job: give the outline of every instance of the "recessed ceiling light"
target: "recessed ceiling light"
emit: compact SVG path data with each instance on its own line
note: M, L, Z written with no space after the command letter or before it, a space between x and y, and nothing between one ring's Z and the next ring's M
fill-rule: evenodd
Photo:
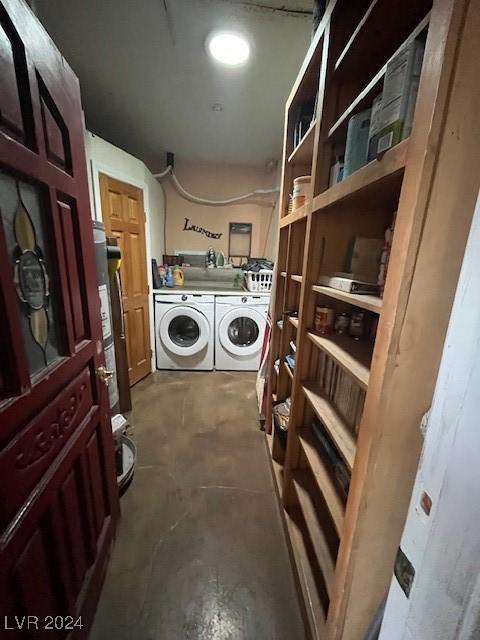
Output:
M216 32L209 37L207 43L207 47L210 54L214 59L223 64L231 66L237 66L246 63L250 54L250 47L248 42L245 37L237 33L229 32Z

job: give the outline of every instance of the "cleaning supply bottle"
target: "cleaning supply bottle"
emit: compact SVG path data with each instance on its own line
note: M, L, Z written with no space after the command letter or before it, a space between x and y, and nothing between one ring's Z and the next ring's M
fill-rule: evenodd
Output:
M225 264L225 256L223 252L221 250L217 252L216 257L216 267L219 268L223 268Z
M206 257L206 267L209 268L214 268L216 265L216 257L215 252L211 246L208 250Z
M158 268L158 270L160 278L160 287L162 287L162 288L166 286L166 281L165 283L166 277L166 269L165 265L160 265Z
M169 266L166 267L165 281L166 287L168 287L172 288L174 285L174 281L173 277L172 268Z
M175 286L183 286L184 284L184 275L183 271L180 266L176 265L173 268L173 278Z

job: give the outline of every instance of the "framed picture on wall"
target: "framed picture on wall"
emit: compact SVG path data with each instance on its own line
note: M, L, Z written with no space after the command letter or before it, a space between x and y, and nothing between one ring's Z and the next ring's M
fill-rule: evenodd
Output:
M246 262L251 256L252 224L253 223L243 223L231 222L229 225L229 250L228 248L229 258L233 259L238 258L241 262L244 258Z

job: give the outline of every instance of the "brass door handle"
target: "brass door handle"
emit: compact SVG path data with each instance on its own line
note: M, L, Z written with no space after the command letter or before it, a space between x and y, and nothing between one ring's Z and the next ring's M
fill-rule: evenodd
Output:
M96 373L97 377L107 386L109 386L109 383L112 378L114 374L114 370L109 370L104 366L102 365L97 368Z

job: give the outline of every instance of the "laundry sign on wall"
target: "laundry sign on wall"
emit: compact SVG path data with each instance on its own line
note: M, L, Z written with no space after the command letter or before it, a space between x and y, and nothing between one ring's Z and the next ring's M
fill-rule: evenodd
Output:
M200 234L204 235L209 238L216 239L220 239L224 235L220 232L218 233L212 232L200 226L195 225L190 223L190 219L185 217L185 222L184 226L182 230L185 231L193 231Z

